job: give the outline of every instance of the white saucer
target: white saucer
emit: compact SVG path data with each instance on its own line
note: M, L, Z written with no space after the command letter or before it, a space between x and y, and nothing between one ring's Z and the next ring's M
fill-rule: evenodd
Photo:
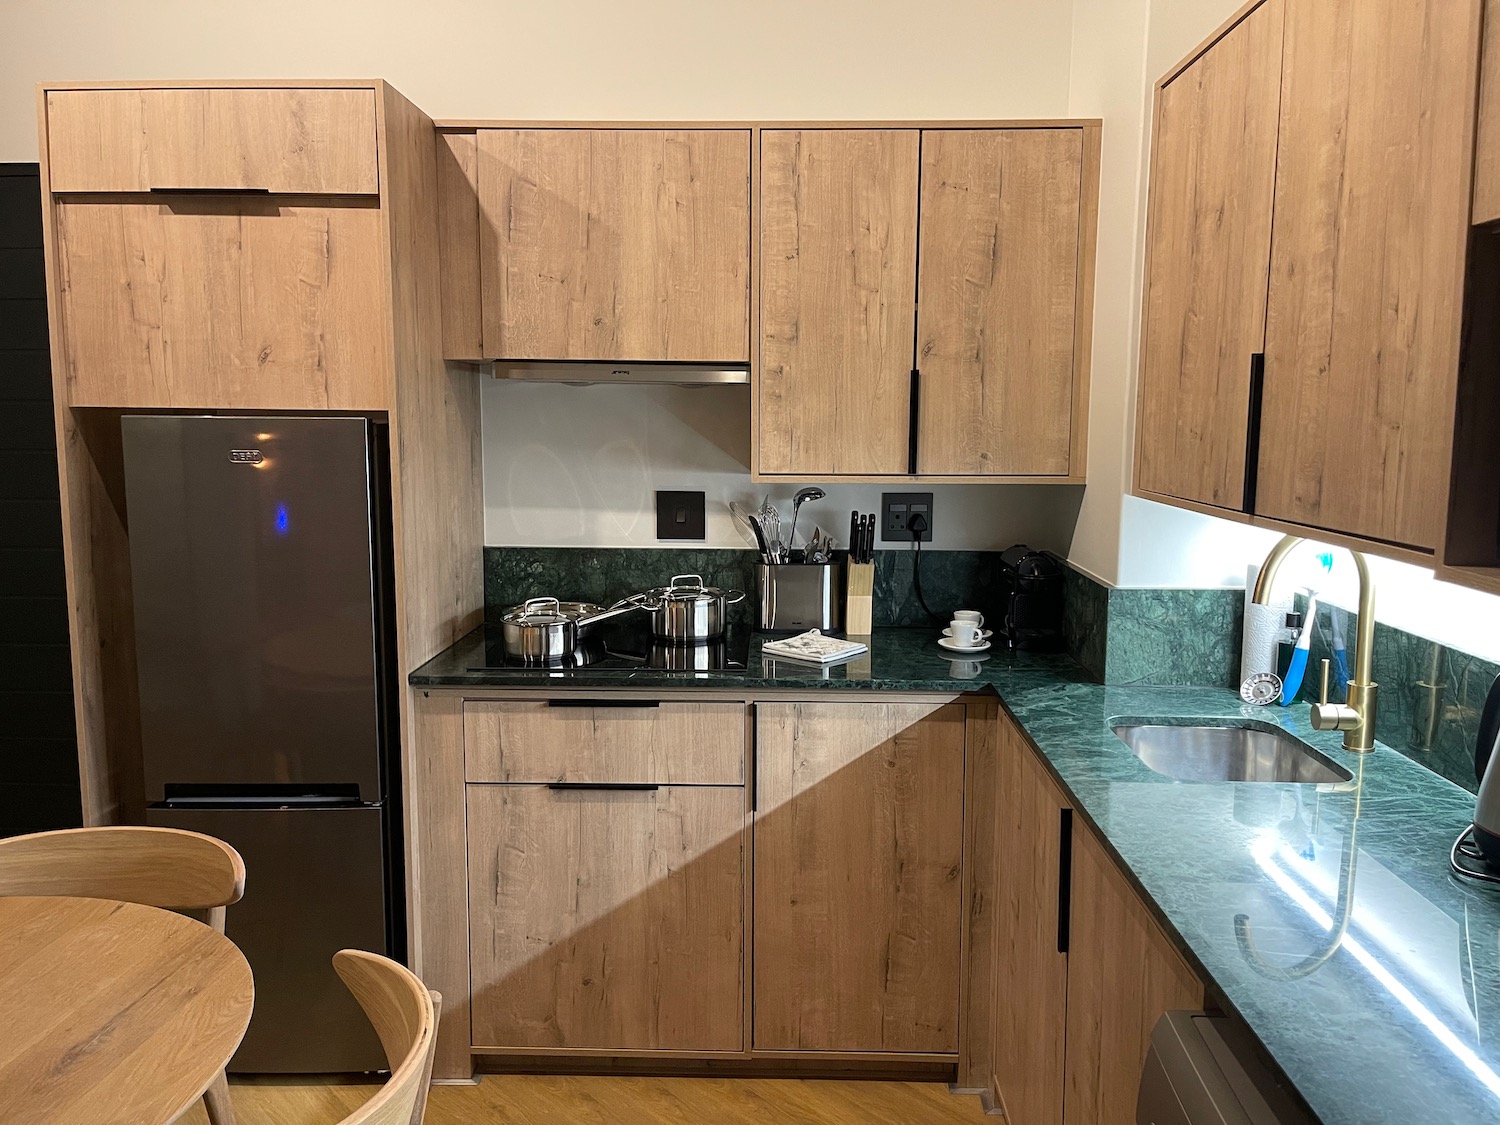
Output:
M987 640L993 636L993 631L988 629L981 629L979 634L982 639ZM952 632L951 628L944 628L941 635L945 638L951 638Z
M987 640L978 645L970 647L960 646L947 637L940 637L937 643L946 650L959 653L971 654L982 653L991 648L991 642Z

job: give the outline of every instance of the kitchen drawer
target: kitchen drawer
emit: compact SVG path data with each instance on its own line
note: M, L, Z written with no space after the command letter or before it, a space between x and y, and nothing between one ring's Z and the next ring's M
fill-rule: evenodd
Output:
M53 90L47 94L47 138L50 186L52 192L139 192L153 190L261 190L275 193L374 194L378 192L375 94L372 89L202 88L186 89Z
M715 785L741 786L744 781L746 710L744 704L723 702L689 703L620 702L555 700L551 702L470 702L465 705L464 728L467 780L473 782L524 783L578 782L591 783Z

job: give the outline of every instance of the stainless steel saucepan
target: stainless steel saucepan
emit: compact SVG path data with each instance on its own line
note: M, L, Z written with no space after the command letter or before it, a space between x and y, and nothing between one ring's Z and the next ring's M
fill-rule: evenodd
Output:
M675 575L667 586L654 589L637 596L637 602L651 614L653 634L656 638L678 644L694 644L723 637L726 626L726 607L744 600L745 592L706 586L700 574Z
M535 662L561 661L575 652L587 632L601 623L645 607L637 597L623 600L608 608L592 603L560 600L554 597L534 598L506 610L501 619L503 643L507 655Z

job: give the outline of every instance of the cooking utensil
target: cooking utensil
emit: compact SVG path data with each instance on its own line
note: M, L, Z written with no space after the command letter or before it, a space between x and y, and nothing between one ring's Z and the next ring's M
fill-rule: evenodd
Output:
M768 564L775 561L772 556L770 546L758 516L750 514L748 518L760 552L762 562Z
M795 548L796 529L800 508L804 502L820 500L826 497L826 493L823 489L815 487L808 487L799 491L794 497L793 515L787 543L789 548Z
M753 515L745 506L736 501L731 501L728 506L732 516L743 534L754 544L759 543L754 534Z
M644 607L637 596L619 602L607 609L593 603L560 600L554 597L534 598L506 610L501 617L502 640L507 654L529 661L552 662L564 660L578 648L587 631L604 622Z
M780 537L780 517L778 509L770 503L768 494L758 515L762 530L766 537L773 563L785 561L782 554L783 544Z
M726 607L744 600L745 592L706 586L701 575L685 574L672 577L668 586L654 589L637 596L638 603L652 615L652 632L657 638L680 644L699 643L721 637L725 630Z

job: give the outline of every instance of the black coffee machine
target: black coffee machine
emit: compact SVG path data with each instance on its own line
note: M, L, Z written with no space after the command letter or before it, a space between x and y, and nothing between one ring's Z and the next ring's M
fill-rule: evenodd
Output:
M1054 652L1063 649L1064 589L1065 564L1053 554L1033 550L1025 545L1016 545L1001 553L999 575L1001 617L995 629L998 638L1003 638L1010 649L1033 652Z

